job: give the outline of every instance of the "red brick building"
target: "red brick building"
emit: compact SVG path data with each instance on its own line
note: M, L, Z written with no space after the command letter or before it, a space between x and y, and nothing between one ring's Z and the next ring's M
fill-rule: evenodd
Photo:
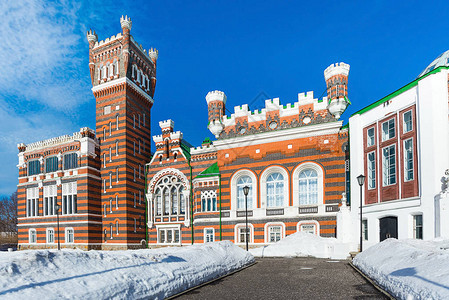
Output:
M145 184L145 165L151 158L150 131L150 115L156 83L156 64L158 51L153 49L146 51L134 39L130 34L132 23L128 17L122 17L120 21L123 32L99 42L96 33L91 31L86 34L89 45L89 66L94 95L96 99L96 133L86 127L72 136L65 136L27 145L19 144L19 183L18 187L19 203L19 248L32 248L55 247L57 240L55 203L62 205L60 223L60 241L64 246L88 249L125 249L139 247L146 237L144 192Z
M174 131L173 120L159 122L163 134L152 137L157 149L148 167L148 223L149 229L148 244L153 245L176 245L223 240L229 240L242 245L246 238L244 185L250 187L248 198L249 244L271 243L297 231L307 231L326 237L336 237L336 216L342 196L346 190L347 170L345 164L348 158L348 132L338 119L349 103L347 96L347 79L350 65L341 63L329 67L325 72L329 98L315 99L312 92L298 95L298 102L281 106L279 99L266 100L264 110L249 111L248 105L234 108L234 114L225 117L226 95L220 91L209 92L206 98L209 113L208 128L218 138L213 143L206 139L201 147L191 148L180 131Z

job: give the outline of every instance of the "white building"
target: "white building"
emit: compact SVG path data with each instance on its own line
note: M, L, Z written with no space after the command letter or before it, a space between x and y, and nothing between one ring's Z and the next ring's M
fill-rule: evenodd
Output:
M430 239L441 236L449 237L449 198L446 189L449 165L448 77L449 73L448 50L434 61L413 81L396 91L353 114L349 120L350 148L351 208L351 235L353 243L358 244L360 233L360 188L356 178L361 174L366 176L363 187L363 227L364 249L389 237L395 237L401 239L411 238Z

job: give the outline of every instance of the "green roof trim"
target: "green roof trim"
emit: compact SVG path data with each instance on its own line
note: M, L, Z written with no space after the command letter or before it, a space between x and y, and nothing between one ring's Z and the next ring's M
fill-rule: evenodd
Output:
M211 141L209 137L207 137L203 140L202 144L207 143L211 143Z
M440 66L432 71L416 79L397 90L384 97L354 113L350 116L353 116L359 114L359 115L364 113L384 103L410 89L418 85L419 80L420 80L428 76L439 72L443 69L449 69L449 67L444 66Z
M190 151L190 147L189 146L185 144L181 141L181 148L185 156L189 161L191 157Z
M346 124L341 127L341 130L345 129L349 129L349 123Z
M196 178L200 178L218 176L219 174L219 168L217 163L215 163L211 165L206 169L204 170L195 177Z

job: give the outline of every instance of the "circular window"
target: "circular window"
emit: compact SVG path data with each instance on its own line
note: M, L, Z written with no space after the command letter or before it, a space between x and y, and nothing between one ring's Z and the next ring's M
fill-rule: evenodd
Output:
M241 134L244 134L246 132L246 128L245 127L241 127L239 130L240 135Z
M307 116L308 117L304 117L302 121L303 121L304 124L309 124L311 122L311 118Z
M270 123L269 126L271 129L276 129L278 125L276 121L275 123L274 121Z

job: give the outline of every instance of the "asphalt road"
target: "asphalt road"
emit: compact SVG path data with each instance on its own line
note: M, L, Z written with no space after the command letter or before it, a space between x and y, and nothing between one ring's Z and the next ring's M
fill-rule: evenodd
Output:
M326 259L304 258L265 258L256 260L258 264L202 287L175 298L180 300L195 299L388 299L378 291L349 265L347 261L334 261Z

